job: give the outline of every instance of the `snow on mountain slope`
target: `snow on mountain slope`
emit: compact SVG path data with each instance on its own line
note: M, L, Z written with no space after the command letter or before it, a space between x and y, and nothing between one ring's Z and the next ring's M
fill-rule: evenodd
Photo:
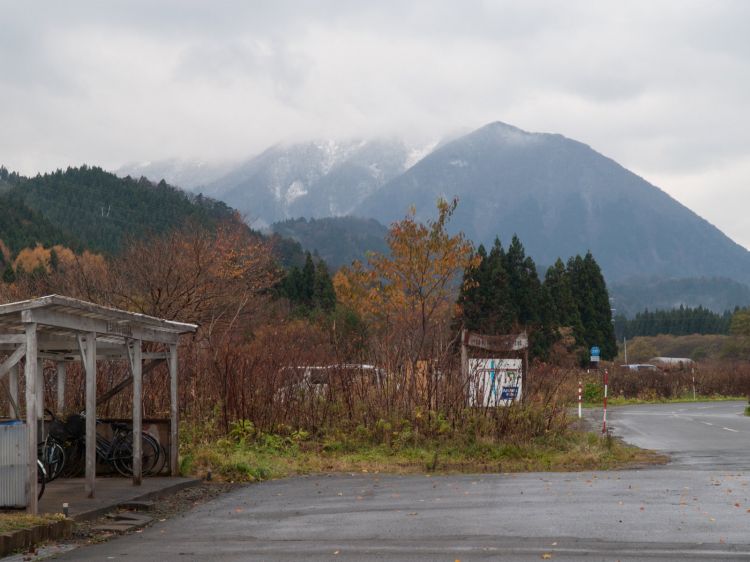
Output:
M321 217L346 215L363 200L377 191L381 186L402 173L432 150L437 143L421 146L414 146L397 139L356 139L346 141L322 140L293 144L282 144L271 147L258 156L250 159L206 187L206 194L222 199L242 212L250 223L257 227L264 227L274 222L293 217Z

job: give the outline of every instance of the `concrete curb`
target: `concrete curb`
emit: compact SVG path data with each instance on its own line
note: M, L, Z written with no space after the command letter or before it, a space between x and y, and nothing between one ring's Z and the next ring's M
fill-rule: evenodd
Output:
M74 523L71 518L40 525L25 529L0 534L0 557L4 557L17 551L26 549L33 545L48 541L69 538L73 532Z
M118 508L120 504L130 503L132 502L153 500L173 494L184 489L192 487L200 484L203 481L199 479L192 479L185 481L176 483L164 488L135 497L122 502L115 503L79 513L74 515L72 519L77 522L87 521L101 517Z

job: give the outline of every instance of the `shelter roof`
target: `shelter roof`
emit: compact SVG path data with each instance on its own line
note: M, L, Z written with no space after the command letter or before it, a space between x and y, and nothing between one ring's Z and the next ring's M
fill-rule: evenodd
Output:
M36 323L38 328L40 350L76 350L75 335L84 332L96 332L98 341L104 344L109 343L115 346L121 346L124 338L163 343L176 343L180 334L196 332L197 325L161 319L139 313L130 312L58 295L51 295L8 304L0 305L0 336L5 335L4 345L11 344L13 336L24 334L25 324Z

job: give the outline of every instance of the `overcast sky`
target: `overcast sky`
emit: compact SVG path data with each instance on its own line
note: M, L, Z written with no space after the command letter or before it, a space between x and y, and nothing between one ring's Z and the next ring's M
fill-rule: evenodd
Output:
M182 157L233 159L251 155L280 140L384 134L412 134L428 138L501 120L527 130L559 133L586 143L654 183L722 229L738 242L750 248L750 108L750 2L737 1L520 1L341 1L193 2L188 0L23 2L0 0L0 163L27 174L86 162L113 169L127 162Z

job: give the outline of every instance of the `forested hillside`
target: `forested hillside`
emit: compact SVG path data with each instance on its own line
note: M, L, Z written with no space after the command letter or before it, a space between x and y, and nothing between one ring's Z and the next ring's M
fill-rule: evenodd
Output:
M165 232L190 220L202 226L215 225L219 220L231 217L234 211L223 203L200 196L193 196L163 182L155 184L146 179L120 178L97 167L84 166L28 178L4 172L5 195L21 202L29 209L37 214L37 219L8 221L6 237L18 241L12 243L3 238L16 252L34 241L45 244L66 239L59 232L73 233L67 240L75 239L79 245L95 252L115 253L126 236L142 237L148 234ZM21 209L13 213L20 216L28 212ZM39 215L46 219L46 223L38 220Z
M76 245L73 238L52 224L39 213L28 207L22 200L10 193L1 193L0 198L0 258L0 266L22 248L34 246L38 243L47 246L62 244L70 247Z
M364 261L367 253L372 251L380 253L387 252L386 236L387 228L375 220L347 216L318 219L291 219L276 223L272 227L273 232L283 237L298 241L305 250L317 253L334 270L343 265L349 265L355 260Z
M644 311L637 314L634 318L629 320L623 315L618 315L615 319L615 329L618 339L642 336L673 335L678 336L700 334L729 334L732 317L732 313L727 311L722 314L715 313L703 307L692 308L681 306L677 309L667 310Z
M636 279L623 283L615 283L612 287L613 305L617 313L632 319L635 314L646 309L653 310L666 310L684 307L695 308L701 306L719 314L738 306L743 307L750 305L750 286L727 278L704 277L700 278L678 278L662 279L656 278Z

